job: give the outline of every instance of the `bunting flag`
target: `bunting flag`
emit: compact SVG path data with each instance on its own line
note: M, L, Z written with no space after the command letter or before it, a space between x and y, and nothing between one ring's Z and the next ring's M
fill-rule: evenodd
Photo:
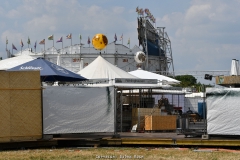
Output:
M37 42L36 40L34 47L36 50Z
M137 12L139 12L139 8L137 6L136 11Z
M129 37L127 45L128 44L130 44L130 39Z
M20 44L22 48L24 45L22 39L21 39Z
M14 45L13 43L12 45L12 49L17 50L17 49Z
M140 16L141 15L144 15L144 10L141 8L139 11Z
M65 37L68 39L72 39L72 34L70 34Z
M79 36L80 40L82 40L81 33Z
M115 32L114 40L115 38L114 42L118 41L117 40L117 37Z
M39 44L45 44L45 39L44 39L40 41Z
M8 40L6 36L6 44L8 44Z
M27 44L30 44L30 40L28 36L28 39Z
M86 43L90 44L90 38L88 36L88 42Z
M55 42L59 43L57 42L62 42L62 36L60 39Z
M53 35L50 35L48 38L48 40L53 40Z
M147 8L144 10L147 15L151 14L150 13L149 9Z
M123 37L123 33L122 36L121 36L119 41L122 41Z

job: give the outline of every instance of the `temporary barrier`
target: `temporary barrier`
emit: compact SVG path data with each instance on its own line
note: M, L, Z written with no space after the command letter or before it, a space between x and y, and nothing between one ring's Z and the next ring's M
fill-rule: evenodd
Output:
M40 71L0 71L0 102L1 100L0 107L0 142L19 141L33 140L42 139L42 99L41 94L42 92L40 78Z

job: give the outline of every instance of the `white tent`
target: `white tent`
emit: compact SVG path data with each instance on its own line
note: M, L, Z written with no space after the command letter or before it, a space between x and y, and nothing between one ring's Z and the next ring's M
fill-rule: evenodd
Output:
M22 55L20 56L14 57L5 59L0 61L0 70L7 70L14 67L30 61L35 59L37 59L31 56L26 55Z
M115 84L116 81L114 80L117 78L132 79L133 81L137 79L139 79L140 82L141 80L141 79L115 66L106 60L101 56L98 56L97 58L86 67L77 73L84 77L91 80L95 80L100 79L98 80L105 79L106 79L110 82L107 84L98 84L99 87L99 85L104 86L108 85L125 86L134 86L132 87L141 86L146 86L155 87L158 85L156 84L151 84L151 82L148 84L144 83L138 84L138 82L134 83L119 83Z
M137 77L132 75L117 67L112 64L106 60L101 56L98 56L96 59L83 69L78 72L80 75L85 77L89 79L97 79L106 78L110 79L121 78L137 78Z
M143 70L140 68L138 69L134 71L128 72L129 73L132 75L133 75L139 78L148 79L156 79L158 80L160 85L163 85L165 80L166 84L178 84L181 82L179 81L169 77L158 74Z

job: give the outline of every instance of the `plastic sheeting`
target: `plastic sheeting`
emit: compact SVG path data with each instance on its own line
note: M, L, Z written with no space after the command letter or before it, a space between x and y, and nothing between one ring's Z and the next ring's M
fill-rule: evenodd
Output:
M207 99L207 130L208 134L219 135L240 135L240 88L208 88L206 89Z
M101 87L97 88L89 87L79 87L53 86L46 86L43 92L43 134L54 134L77 133L81 133L104 132L114 132L114 87Z

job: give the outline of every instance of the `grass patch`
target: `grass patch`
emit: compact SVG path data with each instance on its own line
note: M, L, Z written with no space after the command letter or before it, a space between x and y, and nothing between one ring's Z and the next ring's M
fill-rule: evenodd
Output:
M0 160L6 159L11 160L70 160L77 160L82 159L80 160L103 159L148 159L171 160L193 160L191 159L200 160L227 160L225 159L231 160L235 160L240 159L240 151L229 151L209 149L207 150L196 150L180 148L156 148L140 147L142 148L126 147L123 148L119 147L107 147L105 148L74 148L52 149L32 149L26 150L4 151L0 151Z

